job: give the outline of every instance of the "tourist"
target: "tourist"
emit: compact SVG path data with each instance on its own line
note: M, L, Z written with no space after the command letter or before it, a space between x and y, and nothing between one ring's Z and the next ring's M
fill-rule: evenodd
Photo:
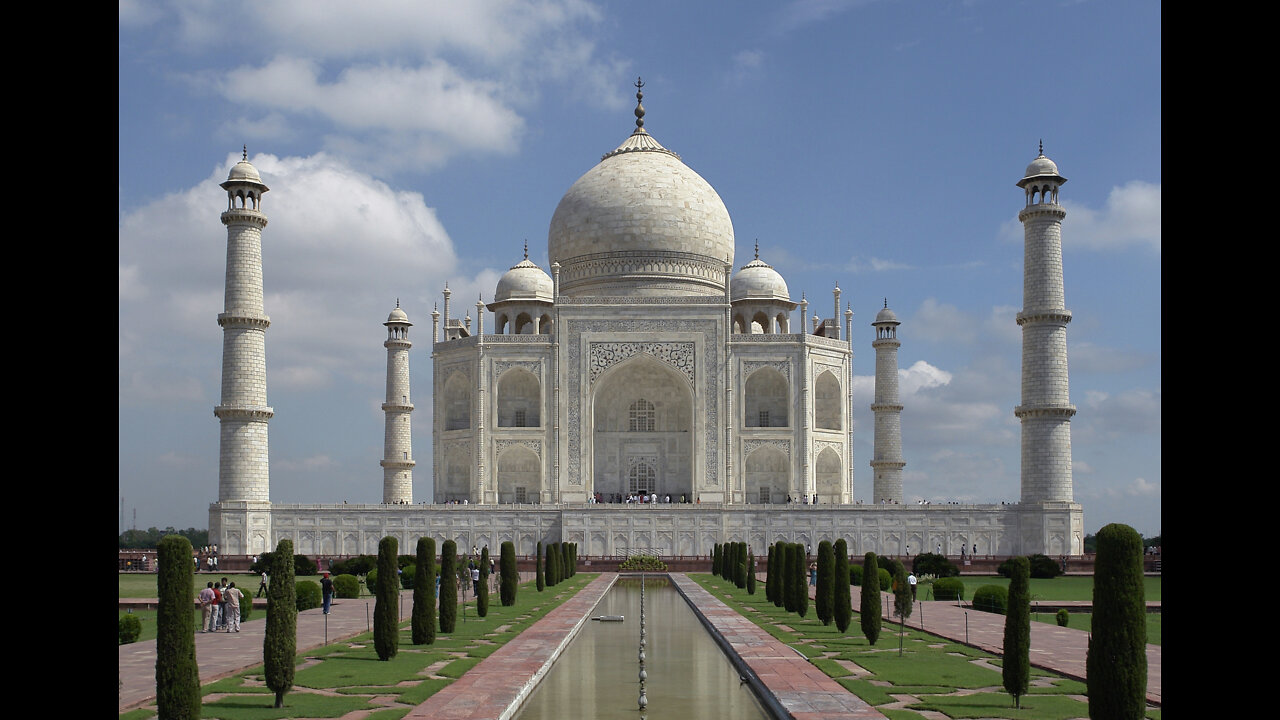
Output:
M917 589L917 578L912 571L908 576L907 580L910 587L912 600L915 601L916 597Z
M330 577L330 573L325 570L321 582L323 606L323 614L328 615L330 612L330 606L333 594L333 583Z
M810 585L814 586L816 585L817 563L812 561L809 567Z
M220 603L220 609L218 629L222 629L226 627L228 622L228 600L226 591L229 589L229 583L227 577L222 577L218 588Z
M256 597L263 597L266 593L268 589L268 574L264 568L261 574L260 586L257 593Z
M210 623L210 617L214 595L212 582L208 582L206 588L201 591L197 599L200 603L202 614L201 628L199 632L204 633L209 631Z
M207 628L207 632L215 632L218 628L220 618L221 592L220 588L215 582L210 582L207 587L211 589L212 597L210 608L210 615Z
M226 612L229 616L226 622L227 632L240 632L240 600L243 596L243 594L232 581L224 592L224 596L227 600L226 605Z
M478 596L479 592L480 576L480 571L478 566L473 562L470 567L471 567L470 572L473 585L473 596Z

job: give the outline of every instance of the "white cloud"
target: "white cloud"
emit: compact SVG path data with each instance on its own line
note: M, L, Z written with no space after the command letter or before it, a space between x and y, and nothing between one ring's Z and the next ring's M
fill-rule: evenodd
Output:
M383 321L398 299L418 326L429 321L431 293L455 271L456 257L448 234L420 193L398 191L332 157L284 158L262 155L250 157L270 189L261 205L270 222L263 232L264 307L272 322L269 332L269 378L274 390L327 387L365 372L370 355L379 355ZM226 233L217 216L225 206L225 192L218 186L240 154L234 154L196 186L127 212L121 220L119 265L121 269L120 327L131 329L121 337L121 402L158 402L171 392L194 399L200 396L198 379L216 384L202 394L216 396L220 335L215 319L223 304ZM184 377L165 380L169 367L187 367ZM174 357L175 347L182 347L183 357Z
M922 390L946 385L951 382L952 374L931 365L925 361L919 360L906 370L899 369L899 388L903 397L911 396Z
M1149 482L1140 477L1133 480L1126 488L1126 493L1135 496L1159 496L1161 491L1159 482Z
M974 319L954 305L940 303L933 297L925 299L911 320L912 334L924 340L941 343L958 343L966 345L972 344L977 338L977 325Z
M1157 252L1161 251L1161 185L1136 180L1111 190L1104 209L1095 210L1064 200L1063 205L1067 212L1063 234L1064 249L1083 248L1097 250L1134 245L1147 245Z

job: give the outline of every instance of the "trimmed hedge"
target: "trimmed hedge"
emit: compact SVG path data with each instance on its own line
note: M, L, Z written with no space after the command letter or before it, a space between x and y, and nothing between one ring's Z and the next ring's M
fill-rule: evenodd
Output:
M158 594L155 678L157 693L156 702L159 715L168 718L199 718L202 706L194 637L196 621L192 609L193 566L191 545L188 539L179 535L170 535L161 539L158 548L157 590Z
M119 616L119 644L121 645L136 642L142 631L142 625L138 617L130 613Z
M912 572L918 576L924 574L932 575L938 578L955 577L960 574L960 569L945 556L933 553L922 553L914 557L912 564Z
M1060 608L1055 615L1058 627L1067 627L1069 622L1069 611L1065 608Z
M296 582L295 592L296 608L299 612L323 606L322 605L322 591L320 586L317 582L306 580Z
M630 571L665 572L667 568L666 564L655 556L635 555L629 557L619 565L619 571Z
M360 594L360 584L359 580L356 576L349 574L341 574L333 577L334 593L337 598L350 599L358 598Z
M412 590L415 588L416 574L416 564L397 569L399 570L400 584L403 589Z
M1095 561L1091 631L1086 661L1089 714L1091 718L1142 718L1145 714L1145 693L1147 685L1146 622L1143 570L1143 542L1141 536L1129 526L1113 522L1097 532L1097 552Z
M974 593L972 603L974 609L986 612L1004 615L1007 611L1008 605L1008 591L1004 586L990 585L980 586Z
M398 654L399 594L399 583L394 575L398 570L398 539L387 535L380 540L378 559L379 581L375 588L375 605L373 613L373 628L375 651L380 661L387 661Z
M965 586L963 582L957 578L939 578L934 580L932 584L933 590L933 598L936 600L964 600Z
M1063 574L1060 562L1042 554L1034 554L1026 557L1030 566L1030 578L1049 579L1057 577ZM997 569L998 574L1005 577L1012 577L1012 561L1016 558L1009 558L1000 564Z

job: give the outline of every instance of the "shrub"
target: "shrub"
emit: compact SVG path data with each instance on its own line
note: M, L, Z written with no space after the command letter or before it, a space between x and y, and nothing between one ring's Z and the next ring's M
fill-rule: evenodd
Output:
M456 543L452 540L446 540L442 545L441 551L440 592L438 613L439 617L439 628L441 633L453 633L456 625L457 609L457 550Z
M748 547L747 564L747 579L746 588L749 595L754 595L756 591L757 579L755 569L755 557L752 550Z
M736 573L735 584L739 589L745 589L747 582L747 548L745 542L738 542L735 554Z
M995 614L1005 614L1008 606L1008 591L1005 587L996 585L985 585L980 587L974 592L972 602L974 609Z
M299 612L320 607L322 604L322 593L320 585L314 581L304 580L296 582L295 595L295 607Z
M545 548L545 566L544 570L546 586L553 587L557 583L556 570L556 560L558 554L555 550L555 543L548 543Z
M850 566L848 561L847 544L844 539L838 539L834 545L833 549L835 564L835 575L833 581L833 598L834 602L833 615L838 630L842 635L846 632L850 624L852 615L850 585Z
M373 594L377 579L378 572L376 568L375 568L368 571L365 578L365 585L370 594Z
M332 564L331 568L331 572L335 577L341 575L345 574L354 576L365 575L376 567L377 559L375 555L360 555L358 556L338 561Z
M789 612L797 612L796 596L797 570L795 566L797 562L794 543L786 543L782 545L781 551L785 558L784 562L785 574L782 578L782 592L783 608ZM804 570L802 566L798 571L803 574Z
M715 543L713 548L712 559L712 574L716 576L721 576L721 547L720 543Z
M413 610L411 620L411 634L413 645L434 644L436 631L435 566L435 539L419 537L417 545L415 577L421 576L423 581L415 584Z
M1020 709L1020 698L1027 693L1030 673L1029 657L1030 627L1029 563L1022 558L1017 558L1012 569L1013 573L1008 591L1008 603L1004 628L1003 647L1002 677L1004 689L1014 697L1015 707Z
M314 576L318 574L316 562L312 560L306 555L297 554L293 556L294 574L298 576Z
M1147 675L1145 612L1141 536L1132 528L1115 522L1102 528L1097 535L1097 553L1095 562L1091 630L1086 662L1089 714L1093 718L1144 718Z
M898 573L898 569L904 565L898 559L878 556L877 560L879 568L885 571L889 578L888 583L882 581L881 588L884 589L890 588L893 579Z
M400 584L403 589L411 590L415 589L416 577L416 565L412 565L402 568L398 568Z
M119 617L119 644L121 645L136 642L142 631L142 627L141 622L136 615L128 613Z
M514 542L506 541L501 544L499 564L500 576L500 601L502 606L511 606L516 602L519 582L518 570Z
M933 581L932 586L934 599L951 601L964 599L965 587L963 582L957 578L938 578Z
M1069 611L1065 608L1060 608L1055 615L1058 627L1068 627L1069 621Z
M1029 557L1030 573L1030 578L1048 579L1055 578L1063 574L1060 562L1042 554L1034 554Z
M849 564L850 585L856 585L861 586L863 577L863 566L856 564Z
M250 593L245 593L240 602L240 622L243 623L248 621L252 615L253 605L253 597Z
M957 577L960 573L959 568L943 555L932 553L923 553L913 558L912 571L918 576L924 574L932 575L939 578L946 577Z
M794 584L796 608L795 612L802 618L806 616L809 608L808 587L808 571L804 544L794 543L793 548L792 565L795 569Z
M877 562L877 557L874 552L867 552L864 558L863 569L863 583L861 589L860 618L860 626L870 645L874 646L879 636L881 624L880 569Z
M275 693L275 708L282 707L285 694L291 689L294 677L296 656L296 620L295 577L293 571L292 540L285 539L280 541L268 572L272 580L267 591L268 605L263 651L265 685Z
M351 599L358 598L360 594L360 584L358 578L350 574L341 574L333 577L334 590L336 598Z
M375 650L380 660L387 661L398 654L399 592L397 553L398 541L395 537L386 536L379 543L378 566L378 581L376 585L373 629Z
M629 557L619 565L619 571L626 571L665 572L667 568L666 564L655 556L637 555Z
M884 567L878 567L877 572L879 580L879 587L882 589L889 589L892 585L892 576L889 571Z
M191 544L184 536L170 535L161 539L157 547L158 574L157 579L158 603L155 677L157 690L156 704L160 716L168 718L199 718L201 711L201 695L195 648L195 621L192 609L193 564Z
M776 574L773 602L776 607L785 607L789 583L786 571L786 559L787 553L785 544L780 541L775 543L774 561L777 565L776 571L771 567L771 573Z

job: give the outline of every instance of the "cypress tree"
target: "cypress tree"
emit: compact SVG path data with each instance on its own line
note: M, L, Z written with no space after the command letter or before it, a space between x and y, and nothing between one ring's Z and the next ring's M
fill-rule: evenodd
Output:
M776 544L776 559L778 563L777 576L774 602L775 606L790 610L790 576L788 572L788 564L789 554L788 545L779 540Z
M556 543L550 543L547 548L547 584L550 586L555 586L559 580L558 574L559 570L559 553Z
M1004 689L1013 696L1016 708L1020 708L1020 698L1028 692L1030 669L1029 661L1030 625L1029 560L1025 557L1014 557L1011 562L1012 573L1008 591L1003 642L1002 676ZM908 606L910 601L908 588Z
M411 625L413 645L434 644L436 632L435 542L432 538L419 537L417 544L413 610Z
M796 595L796 612L802 619L806 616L809 606L806 558L805 546L798 542L794 546L795 581Z
M712 574L716 576L721 576L722 558L722 549L720 543L716 543L713 550L712 567Z
M746 567L745 569L746 555L745 542L735 542L733 573L733 577L735 586L741 589L745 589L746 585Z
M540 540L537 544L535 556L535 584L538 592L543 592L545 587L545 583L543 561L543 548L542 543Z
M732 552L734 547L734 543L724 543L720 545L719 576L728 581L732 581L733 576L730 569L732 561Z
M480 578L479 591L477 595L477 615L480 617L486 617L488 612L489 600L488 580L490 559L487 545L482 549L480 563Z
M874 646L879 636L881 624L881 601L879 576L877 559L874 552L867 552L864 558L860 610L860 622L861 628L870 645Z
M284 695L291 689L294 677L296 649L296 617L297 613L294 570L293 545L291 540L285 539L279 542L273 555L269 574L272 579L267 592L268 604L263 653L265 682L266 686L275 693L275 708L283 707Z
M560 546L560 579L567 579L573 575L572 564L570 560L570 554L569 543L561 541Z
M851 623L852 610L851 606L850 577L848 558L847 544L844 539L839 539L834 545L833 550L835 565L835 576L833 582L834 603L833 614L838 631L842 634L846 633Z
M905 619L911 615L913 608L910 588L907 578L907 574L904 563L896 562L894 566L893 590L894 598L894 612L899 617L900 623L899 640L900 638L899 654L902 654L905 631Z
M439 607L439 624L440 632L447 634L454 632L456 626L458 582L457 573L457 549L455 541L447 540L442 544L441 555L441 577Z
M195 643L195 627L191 594L193 579L192 547L188 539L179 535L169 535L159 540L157 560L158 566L157 582L158 600L157 613L156 670L157 708L160 718L200 719L202 708Z
M766 570L765 592L766 598L770 603L774 601L776 585L776 546L771 544L768 548L768 554Z
M577 542L573 543L570 543L570 561L571 575L576 576L577 570L577 559L578 555L577 550Z
M752 550L748 547L747 560L747 577L746 588L749 595L754 595L756 591L757 580L755 570L755 558Z
M1144 592L1142 558L1143 545L1141 536L1130 526L1114 523L1102 528L1096 535L1096 558L1094 570L1093 611L1086 663L1089 715L1100 720L1144 718L1147 677L1145 596Z
M815 612L818 619L822 621L823 625L830 625L834 617L834 553L831 542L823 539L819 545L817 560L817 571L815 601Z
M388 535L379 541L378 569L374 615L374 639L375 649L379 659L385 661L395 657L398 651L398 606L400 582L397 559L398 549L398 540Z
M499 563L500 575L500 601L503 606L510 606L515 604L518 592L519 578L515 549L513 541L504 541L500 547L500 559Z

